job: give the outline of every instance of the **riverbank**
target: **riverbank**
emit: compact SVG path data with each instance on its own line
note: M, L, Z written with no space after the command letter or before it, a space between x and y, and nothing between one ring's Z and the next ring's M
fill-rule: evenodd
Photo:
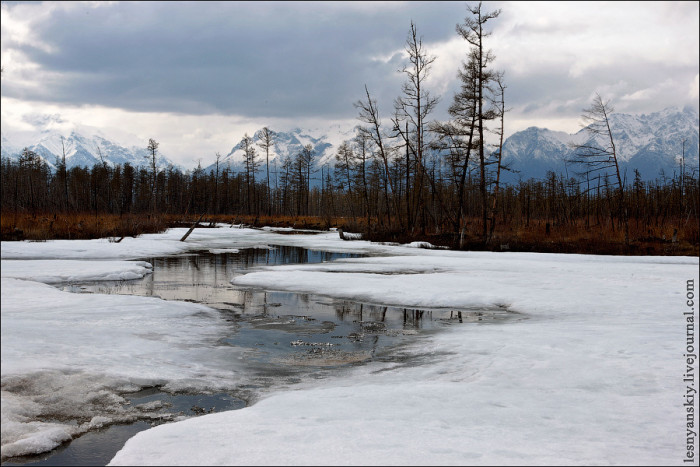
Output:
M259 313L234 297L261 290L272 315L283 313L272 293L292 293L387 306L386 319L403 323L402 307L468 310L476 315L497 312L514 316L506 322L450 323L444 330L417 335L402 350L401 358L353 366L346 373L294 382L294 391L280 386L242 409L208 414L158 426L135 435L111 461L113 465L327 464L340 459L349 464L460 464L467 458L470 464L616 464L631 458L646 464L667 464L679 457L677 420L678 394L684 394L685 361L678 355L688 336L683 315L697 279L697 258L463 252L342 240L337 232L316 233L279 229L197 228L184 243L185 227L110 243L107 239L34 242L2 242L2 287L3 427L14 437L3 435L3 455L13 457L41 444L48 449L79 431L134 417L135 406L112 396L149 386L175 394L191 391L219 392L234 385L250 389L244 365L248 350L229 345L227 338L300 323L250 320L250 328L201 303L128 295L73 293L74 288L62 290L37 282L69 277L74 281L97 280L133 272L160 281L143 263L145 258L187 255L187 274L201 273L233 285L221 300L232 303L232 313ZM203 262L190 261L196 252L264 250L298 246L310 251L343 252L366 256L305 264L263 261L247 271L221 263L218 275L207 272ZM257 352L281 345L303 353L309 345L292 345L290 341L255 347ZM326 329L326 317L303 313L311 325ZM350 333L333 332L327 341L350 343ZM352 316L346 322L365 326L370 309L362 308L363 318ZM314 335L302 338L303 342L322 342ZM203 283L194 275L191 284Z
M347 232L365 232L363 238L371 241L404 243L425 242L450 248L474 251L508 251L521 252L659 256L700 256L700 228L689 220L669 219L653 229L645 222L630 221L630 243L626 246L622 229L608 224L586 224L583 220L562 225L534 218L526 225L516 227L498 223L492 241L485 247L478 233L477 220L472 220L462 237L452 232L419 231L409 232L403 230L375 227L368 233L365 219L340 217L223 215L205 215L198 224L198 228L208 227L218 223L243 224L254 227L289 227L298 229L326 230L337 227ZM116 242L125 237L151 233L161 233L172 227L192 227L200 216L167 214L130 214L121 215L85 213L51 214L2 213L0 235L1 241L111 238Z

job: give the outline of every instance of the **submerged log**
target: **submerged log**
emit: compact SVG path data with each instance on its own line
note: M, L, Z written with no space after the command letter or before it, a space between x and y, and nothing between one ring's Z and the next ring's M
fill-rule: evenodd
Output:
M184 242L186 239L192 232L196 227L203 217L204 215L204 213L202 213L199 218L192 226L187 232L180 240L182 242Z

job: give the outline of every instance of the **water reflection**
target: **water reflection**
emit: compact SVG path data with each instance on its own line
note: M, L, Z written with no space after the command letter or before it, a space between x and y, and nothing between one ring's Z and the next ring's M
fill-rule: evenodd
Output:
M269 249L256 248L250 249L243 249L236 253L213 254L205 251L190 255L174 257L143 258L153 265L153 273L140 280L109 282L99 282L80 284L83 291L160 297L167 300L181 300L202 303L221 309L239 308L249 306L257 307L259 301L266 299L258 294L233 287L229 282L235 275L242 274L257 266L325 262L340 258L359 257L355 254L335 253L316 251L297 247L280 246Z
M373 361L390 362L392 367L403 365L421 365L444 356L434 352L422 356L406 350L405 345L445 325L473 322L498 322L514 316L501 309L488 310L418 309L371 304L298 293L243 289L230 284L232 278L259 266L321 262L360 256L356 254L322 252L295 247L279 246L271 248L254 248L216 254L206 251L175 257L143 258L153 264L153 272L141 280L65 284L62 289L73 292L135 295L201 303L218 310L227 327L216 345L243 348L243 367L247 376L234 383L229 393L203 394L166 394L159 388L146 388L136 393L124 395L134 406L152 406L161 413L194 415L242 407L261 390L294 384L306 378L322 378L341 368ZM113 443L110 438L118 431L132 434L149 426L142 421L123 428L117 426L85 435L82 442L73 442L40 459L12 459L30 465L94 465L110 458L124 442ZM91 456L90 452L101 452L100 460Z
M153 264L153 273L140 280L83 284L79 288L85 292L153 296L168 300L190 301L205 304L220 311L222 319L230 323L230 330L220 343L246 349L244 364L253 375L270 374L298 375L309 371L313 367L320 369L364 362L375 358L377 354L388 355L387 349L402 344L408 336L415 336L418 331L428 331L451 323L476 322L496 322L513 316L503 310L418 309L371 304L298 293L244 289L231 284L231 278L260 266L322 262L361 256L356 254L323 252L296 247L278 246L269 248L255 248L217 254L204 251L185 256L144 259Z

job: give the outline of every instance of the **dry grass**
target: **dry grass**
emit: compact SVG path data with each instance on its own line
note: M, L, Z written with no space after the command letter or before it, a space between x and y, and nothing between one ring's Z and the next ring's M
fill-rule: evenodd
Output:
M135 236L144 233L152 233L161 232L168 228L167 220L161 216L117 215L102 214L98 215L83 213L33 215L29 214L2 213L0 220L0 239L4 241L11 240L34 240L38 241L53 239L90 239L94 238Z
M141 234L162 232L170 227L189 227L200 217L193 215L188 216L167 214L159 215L123 215L84 213L29 214L25 213L3 213L0 217L0 240L7 241L18 240L83 239L134 236ZM205 227L214 223L243 224L255 226L293 227L299 229L327 230L332 227L339 227L349 231L359 231L365 227L349 219L306 216L259 216L205 215L200 222L199 227Z
M700 252L700 238L697 224L693 222L685 222L678 220L669 221L663 228L657 227L649 228L631 221L629 228L629 245L625 244L624 229L608 224L586 226L585 222L582 218L578 222L561 225L550 224L547 230L547 221L532 221L529 226L514 226L498 225L494 233L494 237L488 249L499 251L507 250L511 251L627 255L673 255L698 256ZM471 235L466 246L471 249L483 249L479 236ZM674 233L677 229L677 234L674 242Z
M610 223L586 227L584 220L564 225L550 224L548 232L546 220L532 220L529 226L512 226L497 224L493 240L485 249L480 238L481 227L478 219L471 219L464 237L463 248L473 250L516 251L597 254L634 255L677 255L698 256L700 252L700 229L697 222L675 219L668 220L662 228L650 228L641 223L630 221L630 246L625 245L623 230L616 227L614 231ZM190 227L200 216L164 215L96 215L91 213L38 215L14 213L2 213L0 239L4 241L19 240L80 239L133 236L145 233L161 232L170 227ZM366 222L365 218L338 218L307 216L262 216L205 215L200 224L200 228L214 223L245 224L253 226L293 227L299 229L327 230L332 227L341 228L348 232L366 232ZM364 236L370 240L406 243L413 241L427 241L433 244L459 248L459 236L452 232L417 232L413 234L399 229L381 229ZM672 238L677 229L676 241Z
M528 226L523 225L517 226L497 224L492 241L485 247L482 241L480 220L471 218L466 229L462 248L468 250L510 251L564 253L625 255L671 255L698 256L700 252L700 237L697 223L674 220L667 222L664 228L646 228L640 223L639 228L633 220L630 224L630 245L625 244L624 231L616 227L614 231L610 224L604 225L586 226L584 220L564 225L550 224L548 229L546 220L532 220ZM390 241L405 243L418 240L446 246L455 249L459 248L459 236L453 232L428 232L412 235L399 229L372 233L368 238L375 241ZM675 243L673 239L674 229L678 230Z
M350 218L338 217L298 216L236 215L205 215L200 224L222 223L231 224L243 224L258 227L268 226L273 227L290 227L298 229L325 230L332 228L341 228L348 231L359 232L365 230L365 224L364 220L358 220L354 221ZM189 227L200 217L191 215L186 218L182 216L170 216L170 226L185 226Z

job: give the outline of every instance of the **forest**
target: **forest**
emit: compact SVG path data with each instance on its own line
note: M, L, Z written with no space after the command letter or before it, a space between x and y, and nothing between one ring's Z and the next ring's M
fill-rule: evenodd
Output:
M389 119L384 119L367 85L363 97L354 104L359 115L354 137L337 147L334 164L317 167L315 150L309 144L293 156L271 161L276 132L265 127L252 138L245 134L240 146L244 152L244 168L236 172L229 166L220 165L217 153L215 169L207 172L201 166L187 171L157 166L158 143L152 138L148 144L150 159L143 166L96 164L92 168L66 167L65 157L57 160L55 172L35 153L26 148L17 161L2 159L2 240L132 236L197 221L322 228L334 227L362 234L365 239L396 242L423 241L458 249L472 249L627 254L699 254L698 168L686 168L682 159L677 172L644 182L636 170L632 181L626 180L618 165L619 151L608 119L614 107L597 94L582 116L592 139L576 149L576 175L550 172L545 179L532 179L509 185L501 183L501 175L510 169L501 159L507 107L505 73L491 68L495 56L485 45L488 22L499 16L500 10L484 12L481 4L469 8L470 15L456 29L469 47L457 74L462 86L451 102L448 122L429 119L438 101L425 87L434 58L425 49L415 24L411 23L404 48L408 59L401 71L406 77Z

